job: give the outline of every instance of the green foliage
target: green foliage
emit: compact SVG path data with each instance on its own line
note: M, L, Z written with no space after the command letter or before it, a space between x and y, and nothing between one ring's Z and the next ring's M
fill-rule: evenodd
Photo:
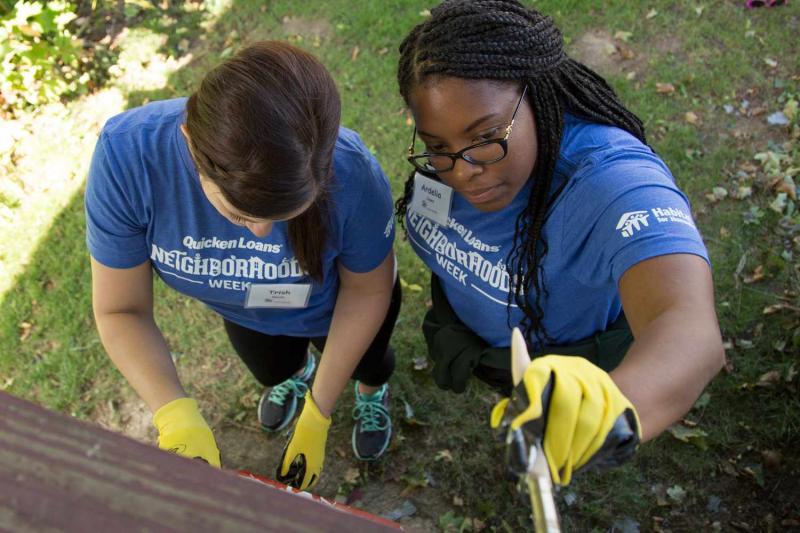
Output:
M18 1L0 21L0 90L4 101L0 105L12 109L20 109L52 102L69 93L78 93L84 90L89 79L88 74L80 72L81 43L67 28L68 23L76 18L72 4L63 1L41 2Z

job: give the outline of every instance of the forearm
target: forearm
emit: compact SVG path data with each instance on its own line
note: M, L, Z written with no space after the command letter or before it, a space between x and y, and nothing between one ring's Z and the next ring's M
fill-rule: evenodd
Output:
M319 368L312 388L314 401L325 416L329 416L337 400L364 354L373 341L385 318L390 304L392 288L390 283L386 289L366 291L358 289L340 288L334 310L330 329Z
M720 335L715 316L699 320L685 309L679 307L664 311L641 331L620 365L611 374L612 379L634 405L640 417L643 441L653 438L682 417L692 406L704 388L723 365L724 359Z
M186 395L181 385L164 338L151 316L143 314L121 312L104 314L96 316L96 320L101 339L108 355L130 384L153 412L163 405L175 399Z

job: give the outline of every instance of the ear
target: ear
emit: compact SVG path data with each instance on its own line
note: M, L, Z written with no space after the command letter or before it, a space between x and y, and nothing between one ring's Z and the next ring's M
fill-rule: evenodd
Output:
M182 123L180 126L181 131L185 138L187 142L190 140L189 133L188 135L188 130L185 123Z
M531 362L528 350L523 336L519 328L515 327L512 331L510 353L511 351L511 366L512 376L514 387L521 382L525 372Z

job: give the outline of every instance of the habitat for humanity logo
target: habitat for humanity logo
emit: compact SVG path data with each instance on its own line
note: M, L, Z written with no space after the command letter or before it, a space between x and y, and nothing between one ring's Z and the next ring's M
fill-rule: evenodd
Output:
M679 209L671 207L666 207L662 208L652 208L649 212L645 210L624 213L619 220L615 229L620 230L622 235L625 238L631 237L634 233L642 229L642 227L649 227L648 217L652 214L657 223L677 222L695 228L694 223L690 215Z
M642 226L648 227L648 220L649 215L647 211L636 211L632 212L628 212L622 215L615 229L620 230L623 237L627 238L633 235L633 233L640 230Z

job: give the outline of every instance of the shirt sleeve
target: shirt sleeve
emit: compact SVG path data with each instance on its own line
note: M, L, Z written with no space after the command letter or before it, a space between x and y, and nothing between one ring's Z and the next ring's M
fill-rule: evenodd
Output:
M115 162L112 146L104 132L98 140L91 162L85 194L86 236L87 246L92 257L99 262L113 268L129 268L140 264L148 259L146 240L146 210L143 204L141 195L134 192L129 173Z
M363 173L351 182L360 184L358 194L349 211L349 216L344 220L342 246L339 260L344 267L353 272L360 273L368 272L380 265L392 248L395 233L393 205L389 182L376 159L370 154L366 154L364 164L359 166L357 171Z
M666 166L654 156L645 159L625 158L592 170L592 177L584 178L575 203L576 208L564 226L563 246L568 247L569 268L575 278L589 286L602 286L612 281L616 285L627 270L639 262L661 255L684 253L698 255L710 263L705 245L692 217L689 201L675 184Z

